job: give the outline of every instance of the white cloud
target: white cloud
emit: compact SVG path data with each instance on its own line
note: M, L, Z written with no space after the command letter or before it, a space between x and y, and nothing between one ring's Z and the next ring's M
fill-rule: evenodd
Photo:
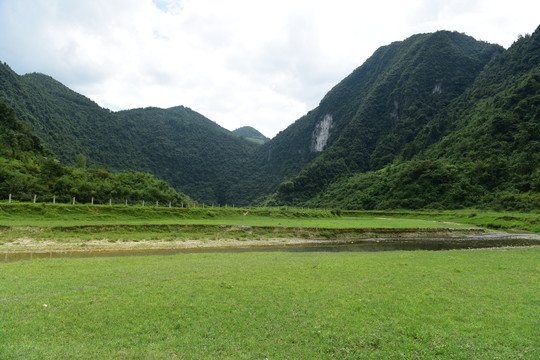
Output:
M368 3L344 0L274 0L270 1L234 0L0 0L0 59L20 73L37 71L48 74L106 107L121 109L150 106L168 107L182 105L190 107L229 129L245 125L253 126L271 137L317 105L326 92L359 65L379 47L419 32L427 32L445 29L464 32L479 39L499 43L507 48L520 34L535 31L540 6L535 1L439 0L382 0Z

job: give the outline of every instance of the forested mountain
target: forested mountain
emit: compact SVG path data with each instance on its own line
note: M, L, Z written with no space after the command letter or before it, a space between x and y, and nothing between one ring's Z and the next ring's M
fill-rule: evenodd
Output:
M84 155L90 164L98 164L112 171L133 170L152 173L171 184L174 188L187 194L201 202L212 203L232 203L235 198L229 187L241 178L249 155L258 145L237 136L190 109L181 106L168 109L151 108L114 112L102 108L87 98L69 89L49 76L38 74L17 75L5 64L0 64L0 99L14 109L19 119L30 122L35 133L58 157L64 164L74 164L79 153Z
M420 34L380 48L361 66L336 86L323 98L318 107L303 117L258 150L256 173L259 183L270 182L269 188L273 188L288 178L296 174L292 180L281 184L276 201L281 204L294 204L306 201L316 195L328 184L345 173L363 172L380 168L393 161L427 123L470 85L485 65L504 49L499 46L488 44L456 32L441 31L431 34Z
M74 196L78 202L90 203L94 198L94 203L106 204L110 201L119 202L139 202L143 200L178 206L191 206L193 201L183 194L179 194L164 181L156 179L152 175L133 171L112 174L96 166L87 169L85 156L79 155L75 167L62 166L54 157L52 152L43 147L38 139L32 132L28 123L23 123L17 119L14 111L0 100L0 199L5 200L11 195L14 200L23 201L33 201L35 195L37 201L51 202L54 196L57 202L71 202Z
M534 34L520 38L508 51L499 46L478 41L461 33L444 31L418 35L381 47L368 60L332 89L315 108L263 145L247 140L261 135L254 128L243 128L231 133L186 107L163 109L152 108L110 112L48 77L40 74L17 75L6 65L0 65L0 99L16 110L18 116L32 124L35 134L66 163L74 163L79 154L85 155L91 164L102 164L115 171L125 169L149 171L200 202L228 204L266 203L276 205L296 205L371 209L405 207L409 208L479 206L528 209L540 207L540 42L539 29Z
M267 142L271 140L265 136L257 130L252 127L248 126L244 126L233 131L233 133L246 139L254 142L260 144L266 143Z
M508 50L493 58L461 95L438 111L429 112L414 132L409 132L407 142L395 139L387 144L376 145L371 155L369 165L359 166L349 166L335 176L326 176L317 183L316 171L328 170L323 161L327 158L339 161L347 156L336 156L333 149L312 164L289 182L282 184L275 197L277 203L302 203L314 206L333 206L351 208L443 207L482 206L494 208L514 208L531 209L540 208L540 27L532 35L521 38ZM393 163L378 171L364 171L377 169L383 163L377 146L386 145L395 156ZM311 176L310 183L323 184L306 191L302 183L308 181L305 176ZM401 128L398 134L393 130L390 136L407 135ZM368 159L364 153L354 158ZM351 146L345 146L345 150L351 150ZM371 127L361 130L368 132Z

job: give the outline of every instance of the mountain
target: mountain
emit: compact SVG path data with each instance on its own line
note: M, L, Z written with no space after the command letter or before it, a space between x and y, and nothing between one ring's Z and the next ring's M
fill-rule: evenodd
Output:
M233 133L250 141L252 141L258 144L263 144L269 141L270 139L265 136L257 130L252 127L248 126L244 126L233 131Z
M445 31L415 35L379 48L368 60L327 93L318 106L262 145L247 139L261 136L254 128L243 128L230 132L189 108L179 107L167 109L149 108L113 112L103 109L85 97L70 90L50 77L40 74L17 75L5 64L0 64L0 99L14 109L18 117L31 124L36 136L66 164L74 164L82 153L91 164L102 164L112 171L131 169L152 173L200 202L243 205L250 204L288 205L374 209L395 208L442 208L472 206L512 209L540 209L540 113L540 37L538 28L533 34L521 38L508 49L476 40L461 33ZM29 141L26 146L38 146Z
M317 195L328 184L345 173L353 173L379 169L394 161L429 121L442 111L470 85L488 62L505 50L500 46L477 41L470 37L456 32L441 31L436 33L415 35L405 40L381 47L363 64L337 85L323 98L318 106L256 151L256 165L252 176L244 180L258 183L264 191L275 189L281 183L273 203L293 205L306 201Z
M540 27L531 35L521 38L506 51L495 50L495 56L484 66L477 66L478 72L470 86L456 87L453 93L460 96L448 99L438 106L430 105L429 97L444 94L445 86L434 86L430 96L428 87L414 99L421 102L421 107L404 109L402 113L387 112L388 108L372 113L381 122L388 124L388 117L396 118L396 124L378 141L368 141L380 124L355 123L336 143L341 148L330 148L292 180L281 185L274 197L277 204L294 202L314 206L332 206L350 208L400 208L481 206L499 209L522 209L540 209ZM407 115L421 112L426 116L413 116L415 126L406 129ZM331 161L339 161L344 169L337 172ZM361 151L355 153L356 146L362 146ZM385 96L387 103L394 97ZM464 68L462 63L454 72ZM354 159L352 163L342 162Z
M65 203L71 202L74 196L76 201L89 203L93 201L97 204L105 204L111 201L123 203L127 201L131 203L144 200L179 206L183 205L188 206L192 205L193 201L183 194L178 193L162 180L155 179L152 175L133 171L112 174L98 167L87 168L85 156L79 155L76 167L62 166L54 157L51 151L45 148L31 130L29 124L19 121L15 115L15 111L0 101L0 199L4 200L11 196L13 200L22 201L40 201L51 202L54 196L56 201Z
M74 164L78 155L84 155L89 163L105 166L112 171L132 170L150 172L200 202L225 204L234 202L235 196L229 188L243 176L244 164L257 144L241 138L192 110L181 106L168 109L149 108L114 112L102 108L87 98L69 89L49 76L38 74L17 75L5 64L0 64L0 99L13 108L20 119L30 123L35 133L58 157L65 164Z

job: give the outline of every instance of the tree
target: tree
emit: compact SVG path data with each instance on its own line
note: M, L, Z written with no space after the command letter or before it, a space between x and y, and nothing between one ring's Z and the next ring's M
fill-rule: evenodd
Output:
M80 154L77 156L76 163L75 167L81 169L86 169L87 165L87 158L82 154Z

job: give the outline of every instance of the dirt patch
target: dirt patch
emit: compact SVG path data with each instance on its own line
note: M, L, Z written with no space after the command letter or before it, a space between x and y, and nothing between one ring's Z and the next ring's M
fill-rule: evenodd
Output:
M480 228L355 228L336 229L304 228L258 227L238 226L201 226L194 232L190 231L193 227L177 226L169 227L158 226L153 229L158 231L132 232L132 227L123 228L115 225L114 229L123 231L111 233L98 231L91 227L81 227L71 228L68 232L65 228L58 238L35 231L29 231L14 239L0 244L0 252L57 251L95 251L143 249L186 249L208 247L235 247L291 245L335 243L354 241L363 239L387 237L402 238L447 237L462 234L476 234L486 232Z
M106 239L88 241L76 243L60 243L49 241L38 241L28 238L22 240L0 246L0 252L45 252L86 251L118 251L164 249L185 249L208 248L235 247L234 248L244 247L265 246L279 246L328 243L328 241L300 239L280 239L246 240L225 239L213 240L152 240L130 241L121 241L111 242Z

